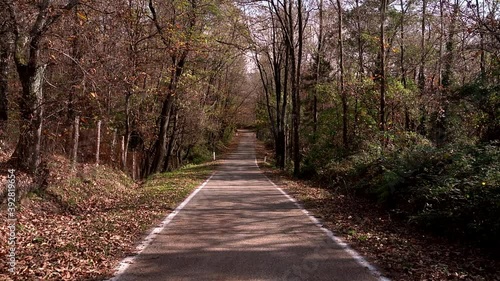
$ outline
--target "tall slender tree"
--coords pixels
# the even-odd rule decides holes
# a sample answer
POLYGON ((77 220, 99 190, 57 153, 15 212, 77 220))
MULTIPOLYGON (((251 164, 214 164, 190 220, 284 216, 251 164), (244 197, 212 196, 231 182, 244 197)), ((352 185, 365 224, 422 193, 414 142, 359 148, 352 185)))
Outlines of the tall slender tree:
MULTIPOLYGON (((379 124, 380 128, 380 131, 385 132, 386 128, 386 81, 386 63, 385 59, 386 55, 385 38, 385 25, 387 9, 387 0, 381 0, 380 13, 380 24, 379 53, 379 72, 380 77, 378 77, 380 82, 380 106, 379 110, 380 118, 379 124)), ((385 144, 385 137, 383 137, 384 141, 385 144)))
POLYGON ((343 12, 341 2, 340 0, 337 0, 338 20, 338 37, 339 59, 340 76, 339 79, 339 91, 341 96, 342 106, 342 139, 344 148, 347 150, 349 141, 348 140, 348 107, 347 94, 345 90, 344 83, 345 70, 344 69, 344 50, 343 46, 344 42, 343 37, 343 12))
POLYGON ((315 72, 316 85, 313 98, 313 130, 315 134, 317 132, 318 120, 318 85, 320 81, 320 73, 323 56, 323 27, 324 23, 323 12, 323 0, 319 0, 318 9, 318 16, 319 20, 318 27, 318 31, 316 55, 316 67, 315 72))

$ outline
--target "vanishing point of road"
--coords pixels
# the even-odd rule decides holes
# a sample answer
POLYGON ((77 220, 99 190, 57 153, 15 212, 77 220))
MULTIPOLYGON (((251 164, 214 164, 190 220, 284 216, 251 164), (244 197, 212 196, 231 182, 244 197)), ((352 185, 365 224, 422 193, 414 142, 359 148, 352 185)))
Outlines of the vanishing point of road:
POLYGON ((125 281, 184 280, 211 280, 215 281, 230 280, 340 280, 352 281, 363 280, 387 280, 361 257, 320 226, 319 222, 310 216, 270 181, 257 167, 255 157, 255 135, 250 132, 240 132, 240 141, 237 150, 230 154, 213 176, 178 208, 175 217, 171 216, 167 223, 155 237, 113 280, 125 281))

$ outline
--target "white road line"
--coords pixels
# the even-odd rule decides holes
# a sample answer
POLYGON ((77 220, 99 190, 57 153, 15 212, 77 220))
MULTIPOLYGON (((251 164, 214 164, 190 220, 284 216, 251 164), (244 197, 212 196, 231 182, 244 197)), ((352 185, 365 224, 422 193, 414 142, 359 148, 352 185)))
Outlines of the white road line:
POLYGON ((191 193, 183 202, 160 223, 157 227, 153 229, 141 243, 136 247, 135 251, 135 255, 124 258, 119 264, 115 270, 114 276, 106 281, 118 281, 119 279, 125 272, 131 264, 135 261, 136 257, 140 255, 144 250, 156 237, 173 219, 189 202, 212 178, 216 172, 213 172, 211 176, 191 193))
MULTIPOLYGON (((281 188, 274 183, 265 173, 262 173, 270 183, 282 193, 286 197, 299 209, 318 227, 332 240, 337 244, 350 255, 356 262, 362 266, 367 268, 373 276, 377 277, 381 281, 391 281, 386 277, 385 277, 372 265, 356 251, 338 237, 334 235, 332 231, 324 227, 322 223, 308 211, 294 198, 288 194, 281 188)), ((256 156, 255 159, 255 164, 260 171, 256 156)))

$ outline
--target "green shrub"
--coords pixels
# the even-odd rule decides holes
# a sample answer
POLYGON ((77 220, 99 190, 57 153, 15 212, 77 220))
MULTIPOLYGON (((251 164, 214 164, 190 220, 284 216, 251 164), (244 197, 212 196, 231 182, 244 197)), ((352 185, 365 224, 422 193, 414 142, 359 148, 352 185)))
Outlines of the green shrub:
POLYGON ((202 163, 210 160, 212 156, 212 152, 208 149, 206 145, 198 144, 196 145, 195 145, 191 151, 189 156, 188 157, 188 161, 193 164, 200 164, 202 163))
POLYGON ((449 148, 445 151, 440 151, 442 157, 449 157, 449 162, 443 168, 443 172, 435 177, 431 184, 420 189, 420 194, 412 194, 413 198, 418 198, 426 204, 424 208, 415 210, 412 221, 438 233, 461 238, 468 238, 486 246, 486 244, 500 246, 497 237, 500 231, 500 151, 497 146, 487 145, 483 146, 468 146, 457 148, 449 148))
POLYGON ((333 187, 344 187, 350 191, 363 194, 384 205, 389 209, 412 223, 436 233, 458 239, 465 239, 500 249, 500 243, 497 238, 500 233, 500 147, 493 144, 483 145, 452 145, 442 148, 436 148, 426 141, 414 136, 408 135, 393 139, 399 149, 380 154, 375 146, 340 160, 330 162, 318 176, 333 187))

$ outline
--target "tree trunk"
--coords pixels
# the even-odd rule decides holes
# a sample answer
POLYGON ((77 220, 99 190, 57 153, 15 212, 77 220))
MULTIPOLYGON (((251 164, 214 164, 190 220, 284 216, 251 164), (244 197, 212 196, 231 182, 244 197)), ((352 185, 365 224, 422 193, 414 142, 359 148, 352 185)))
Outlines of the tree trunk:
MULTIPOLYGON (((360 11, 359 0, 355 0, 356 8, 356 22, 357 34, 358 56, 358 66, 359 68, 357 76, 359 84, 360 85, 362 84, 364 75, 364 50, 363 46, 362 37, 361 20, 360 11)), ((353 135, 357 137, 357 131, 359 118, 358 105, 359 101, 358 100, 358 92, 355 95, 355 111, 354 116, 353 135)))
POLYGON ((348 145, 348 112, 347 95, 344 89, 344 61, 343 40, 343 36, 342 32, 343 26, 343 17, 342 8, 340 0, 337 0, 338 18, 338 36, 339 56, 340 78, 340 86, 339 88, 341 97, 342 107, 342 138, 344 149, 348 150, 347 149, 348 145))
POLYGON ((172 127, 172 131, 168 145, 166 157, 165 156, 163 171, 168 171, 169 169, 170 162, 170 158, 173 152, 174 145, 177 137, 177 130, 179 115, 177 110, 174 106, 174 108, 172 111, 172 115, 174 116, 173 121, 172 127))
POLYGON ((46 65, 40 63, 40 53, 42 40, 51 25, 58 21, 65 12, 74 8, 80 2, 76 0, 69 1, 66 5, 56 11, 52 5, 52 1, 44 0, 37 5, 37 13, 35 21, 26 34, 23 34, 20 27, 16 21, 16 11, 12 3, 6 2, 6 6, 11 16, 10 20, 15 38, 14 51, 14 60, 22 87, 22 93, 19 100, 20 114, 20 129, 21 133, 16 147, 10 161, 14 162, 18 167, 34 175, 37 174, 41 161, 41 146, 43 115, 43 81, 46 65))
POLYGON ((22 94, 20 98, 19 103, 21 114, 21 122, 20 127, 22 130, 16 147, 11 159, 17 164, 19 168, 34 174, 38 169, 41 159, 41 145, 43 118, 43 81, 46 65, 35 67, 21 65, 17 65, 18 71, 22 86, 22 94))
POLYGON ((290 51, 291 77, 292 108, 292 143, 293 149, 294 175, 297 176, 300 174, 300 163, 301 159, 300 152, 300 91, 301 66, 302 60, 303 36, 304 29, 303 20, 303 13, 302 0, 297 0, 297 26, 294 22, 293 11, 293 1, 289 1, 288 22, 289 25, 288 30, 288 40, 287 44, 290 51), (294 38, 295 27, 297 30, 297 43, 294 38))
MULTIPOLYGON (((282 86, 281 67, 282 67, 281 50, 278 50, 277 45, 276 37, 274 35, 273 42, 273 72, 275 89, 276 101, 275 110, 276 108, 276 123, 275 127, 277 131, 275 137, 276 161, 277 165, 282 171, 285 167, 285 151, 284 153, 285 146, 283 134, 284 134, 284 121, 282 111, 286 109, 282 105, 283 102, 286 102, 286 93, 282 90, 282 86)), ((273 30, 273 36, 276 31, 273 30)))
MULTIPOLYGON (((486 66, 485 57, 485 50, 484 37, 484 33, 481 29, 479 32, 480 40, 480 77, 482 81, 484 81, 486 77, 486 73, 485 64, 486 66)), ((482 14, 480 8, 480 4, 479 0, 476 0, 476 4, 477 14, 478 18, 482 21, 482 14)), ((482 0, 481 3, 483 6, 483 10, 484 8, 484 3, 482 0)), ((484 14, 484 9, 483 12, 484 14)))
POLYGON ((440 105, 437 113, 436 126, 436 137, 435 141, 437 146, 441 146, 445 143, 447 135, 446 131, 447 123, 446 115, 447 115, 448 108, 446 100, 446 97, 449 91, 450 87, 454 82, 453 69, 455 45, 454 38, 456 31, 456 22, 458 17, 459 9, 459 5, 458 0, 456 0, 453 6, 453 13, 451 18, 450 25, 448 32, 448 36, 446 44, 446 52, 444 69, 442 85, 443 89, 441 96, 439 100, 440 105))
POLYGON ((79 116, 76 116, 74 120, 74 124, 73 126, 74 130, 73 135, 73 140, 72 159, 72 168, 73 170, 76 168, 78 152, 79 134, 79 116))
POLYGON ((320 75, 322 55, 323 32, 323 0, 319 0, 319 28, 318 41, 316 59, 316 85, 314 94, 313 99, 313 131, 316 135, 317 130, 318 120, 318 109, 317 107, 318 103, 317 99, 318 91, 318 87, 320 79, 320 75))
MULTIPOLYGON (((148 166, 144 168, 146 176, 154 173, 160 172, 163 167, 163 162, 167 152, 167 134, 170 122, 170 115, 174 101, 178 82, 183 73, 185 64, 190 51, 189 45, 179 52, 175 52, 171 55, 172 63, 172 69, 170 72, 170 80, 166 96, 163 102, 158 124, 159 124, 159 129, 152 153, 152 159, 150 164, 148 159, 145 162, 148 166)), ((197 5, 196 1, 190 1, 190 6, 191 6, 189 23, 186 27, 188 31, 186 32, 187 40, 191 36, 192 29, 196 26, 197 18, 197 5)), ((167 48, 171 47, 164 35, 164 31, 158 22, 156 11, 154 8, 153 1, 149 0, 149 7, 152 14, 152 19, 158 32, 161 36, 162 40, 167 48)))
POLYGON ((121 160, 122 168, 125 172, 127 167, 126 164, 126 152, 125 154, 126 147, 125 143, 126 137, 124 136, 122 136, 121 145, 121 160))
POLYGON ((422 94, 425 90, 425 58, 426 54, 425 49, 425 34, 426 18, 427 0, 423 0, 422 12, 421 27, 421 31, 420 50, 421 54, 420 59, 419 71, 418 80, 418 85, 421 92, 422 94))
POLYGON ((264 71, 264 67, 260 62, 258 53, 256 52, 254 58, 255 56, 256 65, 259 72, 260 77, 263 87, 266 106, 268 118, 270 123, 271 131, 275 140, 277 139, 277 130, 276 125, 274 121, 270 99, 270 92, 269 87, 270 87, 266 72, 264 71))
POLYGON ((127 91, 125 95, 125 132, 124 137, 125 135, 125 140, 123 152, 123 162, 122 160, 123 169, 126 170, 126 164, 128 157, 128 153, 131 134, 130 107, 130 99, 132 95, 132 91, 127 91))
POLYGON ((287 133, 287 127, 289 123, 289 110, 287 110, 288 104, 289 88, 289 84, 288 82, 290 78, 290 51, 287 47, 284 52, 285 54, 285 58, 283 85, 283 100, 281 114, 281 128, 279 134, 280 134, 279 139, 280 137, 281 147, 280 153, 282 156, 282 161, 279 165, 284 169, 286 165, 287 161, 289 161, 292 154, 286 150, 291 148, 291 147, 287 133))
POLYGON ((135 149, 132 153, 132 179, 135 180, 136 180, 136 168, 137 170, 136 161, 136 152, 135 149))
POLYGON ((167 145, 167 134, 170 121, 170 113, 172 108, 174 97, 172 94, 168 94, 163 103, 162 109, 160 117, 160 123, 159 130, 155 146, 152 160, 151 165, 149 169, 149 174, 156 173, 160 172, 162 167, 163 161, 166 155, 167 145))
POLYGON ((116 147, 117 131, 117 129, 114 129, 113 131, 113 135, 110 152, 110 160, 112 165, 114 165, 116 150, 115 152, 116 147))
MULTIPOLYGON (((9 77, 9 61, 11 57, 12 51, 12 34, 11 29, 8 23, 4 20, 0 26, 0 139, 3 135, 4 124, 8 119, 8 95, 9 89, 8 85, 9 77)), ((0 15, 2 16, 7 16, 6 5, 2 2, 0 4, 0 8, 2 11, 0 15)))
POLYGON ((101 120, 99 120, 97 124, 97 136, 96 143, 97 141, 96 148, 96 163, 97 167, 99 164, 100 152, 101 134, 101 120))
POLYGON ((358 36, 357 35, 358 51, 358 62, 359 72, 358 76, 361 80, 362 79, 364 72, 364 56, 363 58, 364 52, 362 37, 361 20, 360 11, 359 0, 356 0, 356 20, 357 20, 356 24, 358 36))
MULTIPOLYGON (((404 31, 405 23, 406 9, 404 8, 404 4, 403 0, 400 0, 401 12, 401 17, 400 36, 401 40, 400 47, 400 59, 401 75, 401 79, 404 89, 408 88, 407 87, 407 81, 405 59, 405 29, 404 31)), ((405 118, 404 125, 405 131, 410 131, 411 123, 409 111, 409 107, 406 103, 404 106, 404 114, 405 118)))
POLYGON ((276 99, 276 127, 277 131, 275 136, 276 147, 275 145, 276 153, 276 161, 277 165, 281 170, 285 170, 286 158, 286 151, 285 128, 286 120, 285 120, 287 97, 287 79, 288 77, 287 62, 285 61, 285 68, 284 79, 282 79, 283 52, 285 52, 285 60, 287 60, 286 50, 284 50, 280 47, 277 36, 278 32, 276 21, 272 13, 271 12, 271 17, 273 25, 273 44, 272 48, 273 52, 273 62, 274 80, 276 99))
MULTIPOLYGON (((78 12, 78 8, 75 8, 73 15, 73 28, 72 33, 73 39, 71 42, 71 56, 74 60, 71 66, 71 73, 72 79, 70 88, 67 92, 68 94, 67 98, 66 119, 66 124, 67 128, 71 128, 74 122, 75 115, 80 113, 75 112, 75 105, 77 105, 78 99, 78 94, 82 80, 82 73, 78 63, 82 59, 83 55, 81 44, 82 39, 80 35, 80 30, 78 12)), ((69 133, 66 137, 65 149, 67 149, 67 151, 71 151, 72 137, 69 133)))
MULTIPOLYGON (((287 96, 288 70, 288 49, 281 47, 282 40, 279 36, 278 22, 275 17, 278 17, 279 22, 283 28, 283 22, 279 15, 275 15, 276 12, 270 4, 269 9, 271 24, 271 43, 270 48, 272 53, 266 50, 264 53, 271 68, 272 73, 271 80, 266 72, 264 65, 260 62, 258 53, 256 51, 255 58, 259 72, 264 91, 268 116, 275 146, 275 153, 276 165, 281 169, 285 169, 286 157, 286 142, 285 133, 287 96), (275 103, 273 108, 271 101, 272 90, 274 87, 275 103), (282 70, 283 60, 285 62, 284 73, 282 76, 282 70)), ((286 37, 286 31, 282 29, 283 37, 286 37)))
MULTIPOLYGON (((420 53, 420 58, 417 82, 420 92, 420 96, 423 97, 425 93, 426 82, 425 71, 425 27, 427 14, 426 10, 427 6, 427 0, 423 0, 422 12, 421 27, 420 49, 421 55, 420 53)), ((426 136, 427 134, 427 124, 426 126, 427 118, 427 112, 425 106, 422 101, 420 108, 420 123, 418 127, 418 130, 421 135, 426 136)))
MULTIPOLYGON (((380 78, 379 76, 380 82, 380 131, 384 133, 386 129, 385 110, 385 102, 386 86, 385 63, 385 24, 387 5, 387 0, 382 0, 381 9, 380 32, 380 55, 379 53, 380 59, 380 78)), ((385 137, 383 137, 383 142, 385 145, 385 137)))
POLYGON ((454 80, 453 73, 453 55, 455 46, 454 41, 454 35, 456 31, 456 23, 459 10, 459 6, 457 2, 453 6, 453 13, 451 18, 450 25, 448 32, 448 36, 446 44, 446 49, 445 62, 443 76, 442 81, 442 85, 445 91, 453 84, 453 78, 454 80))
MULTIPOLYGON (((9 65, 10 51, 8 46, 11 42, 1 42, 0 45, 0 105, 0 138, 2 135, 2 128, 3 122, 8 120, 8 83, 9 65)), ((8 39, 4 35, 1 39, 2 40, 8 39)))

